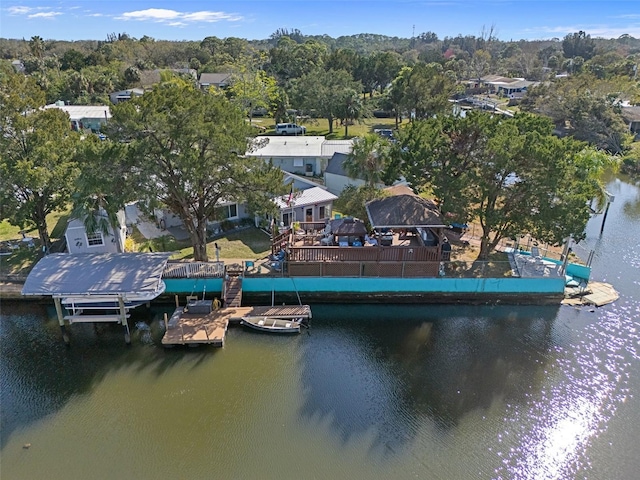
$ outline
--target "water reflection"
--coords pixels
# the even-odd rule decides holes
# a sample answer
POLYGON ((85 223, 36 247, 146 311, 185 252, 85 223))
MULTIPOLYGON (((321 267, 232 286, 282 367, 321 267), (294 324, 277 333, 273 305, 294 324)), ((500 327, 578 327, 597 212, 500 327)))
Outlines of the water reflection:
MULTIPOLYGON (((4 447, 15 429, 25 427, 61 409, 73 396, 90 393, 103 379, 109 373, 125 367, 138 371, 145 370, 159 376, 179 362, 188 362, 191 368, 195 368, 217 352, 212 349, 203 349, 185 356, 181 353, 165 354, 162 348, 153 347, 159 344, 162 334, 158 321, 164 311, 154 311, 156 321, 150 327, 132 330, 132 342, 136 345, 131 348, 125 347, 121 327, 117 325, 75 325, 68 329, 71 339, 71 347, 67 348, 62 341, 52 308, 30 303, 15 303, 3 302, 3 315, 0 324, 0 342, 2 346, 0 368, 2 383, 0 394, 1 415, 0 448, 4 447), (139 347, 146 342, 147 347, 139 347), (50 319, 43 324, 45 318, 50 319)), ((149 312, 135 312, 132 316, 133 322, 151 319, 149 312)))
POLYGON ((305 346, 303 380, 305 397, 302 415, 310 420, 327 419, 344 443, 352 437, 375 431, 374 447, 390 452, 397 452, 414 440, 424 421, 429 421, 437 435, 447 435, 467 413, 477 410, 488 411, 494 402, 522 403, 531 389, 536 389, 545 379, 543 372, 550 359, 550 333, 558 307, 462 307, 440 306, 411 307, 401 306, 340 306, 340 317, 349 319, 348 323, 332 317, 337 310, 330 307, 314 307, 314 325, 310 340, 305 346))

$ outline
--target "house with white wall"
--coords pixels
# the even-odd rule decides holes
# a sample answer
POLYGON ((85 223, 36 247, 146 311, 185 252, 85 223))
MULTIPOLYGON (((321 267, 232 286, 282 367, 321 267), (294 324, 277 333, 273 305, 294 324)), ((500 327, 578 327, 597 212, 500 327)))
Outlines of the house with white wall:
POLYGON ((62 100, 58 102, 44 106, 44 109, 56 108, 66 112, 69 116, 72 130, 78 131, 89 130, 93 132, 99 132, 102 126, 107 123, 111 116, 110 107, 102 105, 97 106, 77 105, 66 105, 62 100))
MULTIPOLYGON (((95 253, 123 253, 127 231, 124 211, 118 211, 117 216, 119 227, 118 231, 114 233, 111 227, 108 228, 108 233, 97 231, 93 233, 88 233, 82 219, 73 218, 68 221, 65 233, 65 237, 67 245, 67 249, 70 254, 95 253)), ((102 215, 106 221, 106 212, 102 215)))

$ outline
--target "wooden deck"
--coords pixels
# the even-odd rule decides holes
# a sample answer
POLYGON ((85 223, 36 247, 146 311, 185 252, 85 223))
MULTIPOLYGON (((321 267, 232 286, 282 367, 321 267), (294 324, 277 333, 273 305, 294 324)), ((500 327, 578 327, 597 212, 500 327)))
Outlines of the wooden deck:
POLYGON ((184 314, 184 307, 177 307, 167 324, 167 328, 162 340, 163 346, 208 344, 219 347, 224 346, 226 333, 229 323, 239 322, 244 317, 270 317, 286 319, 299 318, 311 318, 311 308, 307 305, 300 306, 266 306, 244 307, 231 307, 215 310, 208 314, 184 314))

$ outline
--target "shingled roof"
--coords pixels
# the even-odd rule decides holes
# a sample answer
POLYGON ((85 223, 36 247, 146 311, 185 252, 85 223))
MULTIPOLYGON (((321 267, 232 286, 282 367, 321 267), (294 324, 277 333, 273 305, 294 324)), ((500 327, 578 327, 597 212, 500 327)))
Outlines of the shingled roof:
POLYGON ((365 206, 371 224, 373 228, 399 228, 422 227, 447 227, 443 219, 437 206, 434 202, 405 191, 401 194, 370 201, 365 206))

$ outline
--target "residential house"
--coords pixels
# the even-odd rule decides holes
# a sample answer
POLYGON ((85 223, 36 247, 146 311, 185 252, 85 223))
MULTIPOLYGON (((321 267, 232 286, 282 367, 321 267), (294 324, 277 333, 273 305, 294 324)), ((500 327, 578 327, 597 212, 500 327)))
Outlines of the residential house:
POLYGON ((142 96, 145 91, 141 88, 133 88, 131 89, 118 91, 110 94, 110 99, 113 104, 116 104, 128 100, 135 97, 142 96))
POLYGON ((203 90, 207 90, 212 87, 223 89, 227 88, 230 85, 232 73, 202 73, 198 82, 199 88, 203 90))
POLYGON ((523 78, 513 78, 496 75, 488 75, 477 79, 470 80, 466 83, 468 87, 476 89, 486 89, 489 93, 493 93, 506 96, 510 98, 516 98, 522 95, 529 88, 538 84, 539 82, 528 81, 523 78))
MULTIPOLYGON (((324 187, 310 182, 306 183, 307 188, 301 190, 291 189, 292 193, 273 199, 279 209, 278 225, 288 226, 295 222, 321 222, 331 218, 333 203, 338 197, 330 192, 324 187)), ((303 183, 301 177, 292 176, 288 176, 289 182, 287 183, 294 185, 303 183)))
MULTIPOLYGON (((85 227, 83 220, 75 218, 68 221, 65 233, 65 237, 67 245, 67 249, 70 254, 94 253, 123 253, 127 231, 124 210, 117 213, 118 222, 120 226, 119 230, 114 234, 113 230, 109 227, 107 235, 101 231, 97 231, 93 233, 88 233, 85 227)), ((105 220, 106 214, 102 214, 105 220)))
POLYGON ((349 153, 353 145, 353 140, 327 140, 322 136, 262 136, 255 139, 261 143, 259 147, 245 155, 261 158, 267 162, 271 161, 273 165, 282 169, 283 171, 306 176, 317 176, 322 175, 327 167, 329 160, 336 152, 349 153))
POLYGON ((640 106, 623 106, 622 111, 622 116, 629 128, 629 131, 637 137, 635 138, 640 138, 640 106))
POLYGON ((65 112, 69 115, 71 123, 71 128, 76 131, 89 130, 95 133, 99 132, 101 128, 111 117, 111 113, 108 106, 65 105, 63 101, 58 102, 44 106, 45 109, 56 108, 65 112))

